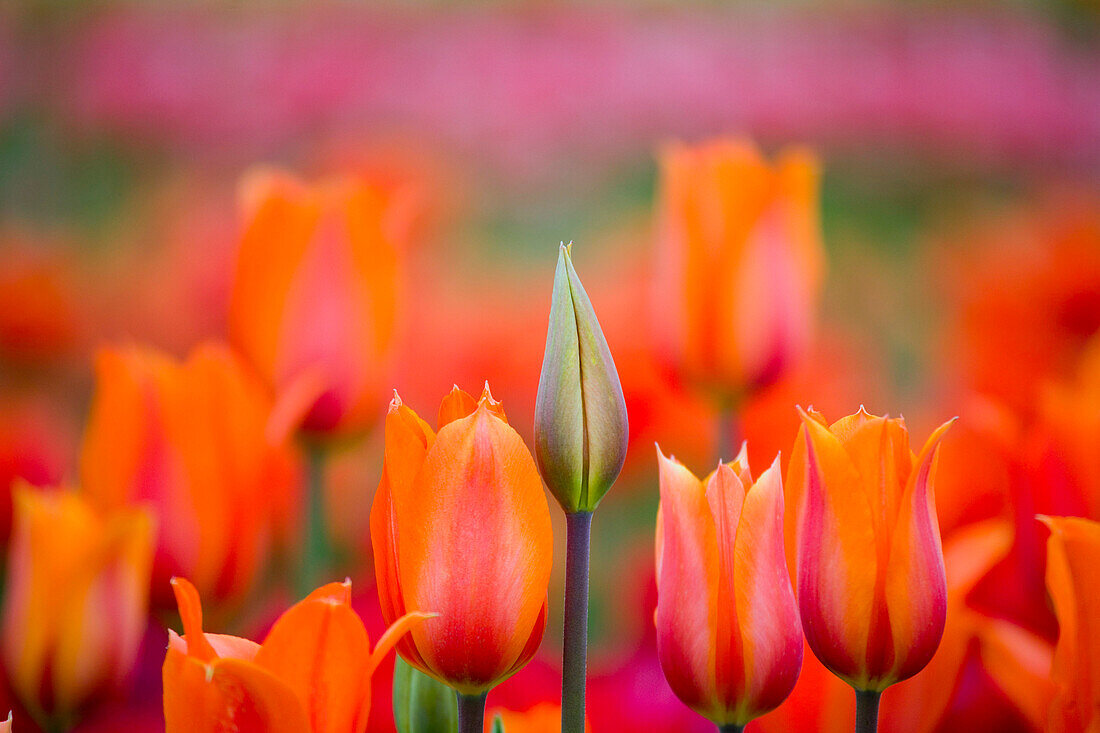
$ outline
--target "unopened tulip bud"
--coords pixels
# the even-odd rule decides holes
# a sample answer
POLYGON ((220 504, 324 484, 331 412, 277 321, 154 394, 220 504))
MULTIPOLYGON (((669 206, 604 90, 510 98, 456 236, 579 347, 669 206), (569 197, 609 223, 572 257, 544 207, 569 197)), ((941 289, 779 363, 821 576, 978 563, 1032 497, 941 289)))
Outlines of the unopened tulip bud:
POLYGON ((537 393, 534 434, 537 463, 543 479, 567 513, 591 512, 616 479, 624 463, 628 441, 628 419, 622 390, 613 359, 589 299, 572 265, 569 246, 562 246, 556 271, 544 360, 537 393))
POLYGON ((419 671, 398 657, 395 662, 393 685, 393 711, 397 733, 428 733, 457 731, 457 701, 454 691, 450 687, 419 671))

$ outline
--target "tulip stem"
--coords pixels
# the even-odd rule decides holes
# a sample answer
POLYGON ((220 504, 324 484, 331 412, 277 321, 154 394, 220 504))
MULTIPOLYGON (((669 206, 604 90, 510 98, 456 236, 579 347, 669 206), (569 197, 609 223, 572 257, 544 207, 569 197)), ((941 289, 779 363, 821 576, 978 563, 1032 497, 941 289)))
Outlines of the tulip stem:
POLYGON ((732 400, 725 400, 719 408, 716 420, 717 456, 719 461, 728 462, 732 461, 737 457, 740 447, 738 443, 741 439, 736 402, 732 400))
POLYGON ((467 695, 457 692, 458 714, 458 733, 484 733, 484 720, 487 692, 479 694, 467 695))
POLYGON ((855 733, 877 733, 879 704, 881 691, 873 691, 855 690, 856 704, 855 733))
POLYGON ((312 444, 306 446, 306 491, 307 511, 304 544, 300 560, 300 571, 298 579, 297 595, 299 599, 304 598, 320 584, 331 556, 327 538, 325 511, 325 481, 326 449, 320 445, 312 444))
POLYGON ((720 733, 740 733, 744 730, 744 726, 733 723, 729 723, 731 724, 718 725, 718 729, 720 733))
POLYGON ((566 513, 567 531, 566 585, 565 587, 562 702, 561 733, 582 733, 585 729, 585 701, 588 623, 590 539, 591 533, 592 512, 566 513))

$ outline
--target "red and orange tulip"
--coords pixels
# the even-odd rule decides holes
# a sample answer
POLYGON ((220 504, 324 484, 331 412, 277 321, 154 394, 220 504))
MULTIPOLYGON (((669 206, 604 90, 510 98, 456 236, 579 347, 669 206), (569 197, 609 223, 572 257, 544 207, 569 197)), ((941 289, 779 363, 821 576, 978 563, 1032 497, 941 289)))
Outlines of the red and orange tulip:
POLYGON ((228 348, 210 343, 197 348, 183 364, 157 351, 132 347, 101 350, 96 359, 96 390, 81 452, 82 492, 101 507, 120 507, 144 501, 154 509, 161 527, 154 573, 154 602, 161 607, 171 604, 168 581, 175 574, 188 574, 204 594, 223 600, 240 596, 256 577, 271 538, 274 510, 293 488, 294 474, 285 464, 294 460, 288 445, 271 445, 264 435, 272 404, 262 384, 228 348))
POLYGON ((409 609, 431 609, 439 614, 402 639, 397 648, 407 662, 465 694, 482 693, 520 669, 535 654, 546 624, 547 592, 553 552, 550 513, 534 461, 517 432, 509 426, 499 402, 494 401, 486 388, 478 401, 456 387, 441 403, 438 435, 395 395, 386 418, 384 472, 372 507, 371 524, 378 589, 384 617, 390 622, 409 609))
POLYGON ((13 691, 36 717, 70 716, 83 706, 117 689, 130 673, 146 626, 149 581, 153 552, 153 521, 144 509, 129 508, 101 515, 82 497, 70 491, 39 491, 21 482, 14 491, 15 516, 3 608, 3 667, 13 691))
POLYGON ((336 178, 309 185, 283 172, 261 171, 246 178, 242 188, 247 221, 240 245, 230 311, 230 337, 278 393, 279 423, 286 431, 300 425, 312 433, 361 429, 373 422, 378 402, 388 381, 388 363, 394 345, 401 252, 389 219, 394 202, 391 190, 358 178, 336 178))
POLYGON ((203 633, 201 603, 195 587, 181 577, 171 580, 186 634, 182 637, 169 630, 169 645, 163 668, 165 733, 217 733, 228 730, 270 733, 361 733, 366 727, 370 706, 370 677, 380 662, 401 636, 431 614, 411 613, 400 618, 387 630, 373 650, 361 619, 350 606, 350 582, 327 584, 285 612, 276 622, 261 645, 240 637, 203 633))
POLYGON ((823 258, 818 217, 818 170, 812 154, 800 149, 787 150, 771 165, 750 141, 720 138, 697 146, 671 145, 662 153, 656 274, 657 329, 663 354, 684 377, 728 399, 774 382, 809 344, 823 269, 823 258))
POLYGON ((801 667, 803 646, 801 627, 784 555, 782 481, 778 459, 753 482, 745 447, 736 461, 722 465, 702 482, 680 463, 658 452, 661 500, 656 541, 658 600, 656 615, 658 652, 662 668, 673 690, 685 704, 719 725, 742 725, 779 705, 792 691, 801 667))
POLYGON ((824 665, 858 690, 879 691, 920 671, 934 655, 943 633, 947 601, 946 578, 933 489, 939 443, 951 422, 938 427, 917 456, 910 450, 908 433, 903 420, 873 416, 862 410, 829 425, 819 413, 801 411, 803 423, 793 450, 787 476, 788 515, 786 520, 787 552, 793 566, 802 621, 809 646, 824 665))
POLYGON ((1047 583, 1059 624, 1059 636, 1054 655, 1052 677, 1055 687, 1054 699, 1050 709, 1047 730, 1057 733, 1100 732, 1100 575, 1100 523, 1080 518, 1062 517, 1044 517, 1043 521, 1052 529, 1048 547, 1047 583))

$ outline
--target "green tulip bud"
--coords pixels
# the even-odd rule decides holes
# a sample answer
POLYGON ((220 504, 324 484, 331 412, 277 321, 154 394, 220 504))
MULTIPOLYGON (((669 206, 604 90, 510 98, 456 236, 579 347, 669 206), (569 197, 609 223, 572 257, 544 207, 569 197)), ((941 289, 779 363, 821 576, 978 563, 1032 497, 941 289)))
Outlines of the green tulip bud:
POLYGON ((536 401, 534 434, 537 465, 544 480, 566 513, 591 512, 614 482, 624 463, 628 441, 628 419, 622 390, 613 359, 589 299, 571 263, 571 245, 560 248, 554 284, 545 352, 536 401))
POLYGON ((504 723, 502 718, 498 713, 494 718, 492 726, 492 733, 505 733, 504 723))
POLYGON ((453 689, 416 669, 398 656, 395 661, 393 685, 393 710, 397 733, 457 733, 458 725, 457 698, 453 689))

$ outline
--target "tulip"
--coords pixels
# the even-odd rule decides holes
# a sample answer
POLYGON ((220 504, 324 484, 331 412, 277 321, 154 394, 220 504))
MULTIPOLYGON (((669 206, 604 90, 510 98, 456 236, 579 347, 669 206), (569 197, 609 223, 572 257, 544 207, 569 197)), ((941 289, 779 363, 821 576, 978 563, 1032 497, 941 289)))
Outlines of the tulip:
POLYGON ((720 402, 731 402, 776 380, 802 355, 810 340, 823 268, 818 211, 818 175, 816 162, 809 152, 799 149, 786 150, 771 166, 750 141, 720 138, 697 146, 672 145, 663 152, 660 162, 659 222, 655 297, 657 338, 664 357, 684 378, 716 396, 720 402))
POLYGON ((276 423, 286 432, 299 425, 309 432, 322 433, 365 429, 374 421, 377 401, 383 391, 394 341, 401 256, 390 220, 395 202, 391 191, 358 178, 335 178, 310 185, 281 172, 259 171, 247 177, 242 186, 246 223, 240 244, 230 306, 229 327, 231 339, 276 391, 279 407, 276 423))
POLYGON ((656 618, 659 661, 672 690, 687 705, 725 730, 739 730, 749 721, 775 708, 792 692, 802 663, 802 634, 786 563, 783 538, 783 489, 778 457, 754 482, 747 462, 747 446, 734 462, 721 464, 704 480, 699 480, 683 465, 658 451, 660 498, 656 544, 658 595, 656 618))
POLYGON ((1097 569, 1100 565, 1100 523, 1082 518, 1062 517, 1041 517, 1052 533, 1048 541, 1047 585, 1060 626, 1058 639, 1054 654, 1052 677, 1055 687, 1054 699, 1049 711, 1048 730, 1054 733, 1077 731, 1092 733, 1100 730, 1100 580, 1097 569))
POLYGON ((370 679, 377 666, 400 637, 431 614, 415 612, 401 617, 385 632, 373 650, 361 619, 350 606, 350 581, 322 586, 284 613, 275 623, 261 645, 240 637, 203 633, 201 602, 195 587, 183 578, 173 578, 172 582, 185 632, 183 637, 169 630, 169 644, 162 671, 166 733, 219 733, 224 730, 299 733, 363 733, 370 709, 370 679))
POLYGON ((535 452, 540 473, 567 515, 567 556, 564 629, 562 729, 563 733, 581 733, 584 725, 589 580, 588 571, 592 512, 617 478, 624 463, 628 446, 628 417, 623 393, 612 357, 589 298, 571 262, 571 245, 559 249, 544 357, 537 393, 534 424, 535 452))
POLYGON ((440 615, 420 626, 398 644, 399 653, 409 664, 454 688, 459 694, 459 718, 465 730, 480 731, 485 692, 524 666, 537 651, 546 624, 547 593, 553 550, 549 510, 533 458, 486 387, 479 401, 456 387, 441 404, 438 435, 395 394, 385 421, 385 454, 383 475, 372 506, 371 529, 382 615, 388 622, 411 608, 431 609, 440 615))
POLYGON ((141 502, 150 504, 161 528, 154 571, 154 603, 162 609, 170 604, 168 579, 185 572, 204 593, 222 601, 239 599, 251 585, 261 569, 272 531, 274 507, 282 505, 293 486, 293 475, 285 465, 294 458, 286 444, 271 445, 264 435, 272 404, 263 387, 231 351, 219 345, 207 344, 198 347, 183 364, 153 350, 131 347, 100 350, 96 360, 96 389, 81 452, 81 492, 100 507, 115 508, 141 502))
POLYGON ((803 423, 791 457, 787 477, 788 503, 796 511, 787 515, 786 528, 788 559, 793 558, 799 607, 806 638, 815 655, 831 671, 853 686, 867 711, 883 689, 920 671, 935 653, 944 630, 947 599, 946 578, 933 489, 937 455, 941 439, 953 420, 934 431, 917 457, 912 453, 904 420, 873 416, 862 410, 829 426, 819 413, 800 411, 803 423))
POLYGON ((119 689, 131 671, 146 624, 150 572, 154 542, 153 520, 144 509, 127 508, 102 515, 80 495, 67 491, 40 491, 18 481, 13 494, 15 514, 3 608, 3 665, 13 692, 42 724, 64 725, 86 705, 119 689))
MULTIPOLYGON (((487 722, 486 731, 494 731, 502 729, 506 733, 560 733, 560 721, 561 711, 558 705, 551 703, 539 703, 524 711, 515 711, 504 709, 496 709, 491 711, 492 728, 487 722)), ((590 726, 585 725, 585 731, 590 730, 590 726)))
POLYGON ((12 729, 12 714, 10 711, 8 718, 4 721, 0 722, 0 733, 11 733, 12 729))

